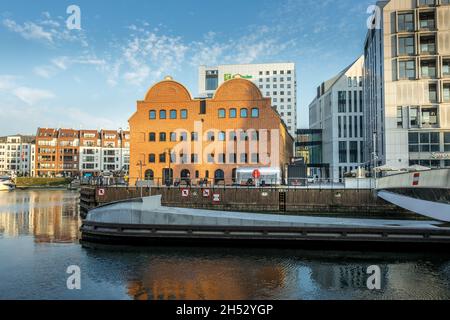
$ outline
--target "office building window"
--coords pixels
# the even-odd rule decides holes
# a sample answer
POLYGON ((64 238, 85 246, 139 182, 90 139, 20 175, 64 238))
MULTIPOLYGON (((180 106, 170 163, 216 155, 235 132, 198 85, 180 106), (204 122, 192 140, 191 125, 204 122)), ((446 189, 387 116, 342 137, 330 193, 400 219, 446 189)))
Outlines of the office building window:
POLYGON ((415 61, 413 60, 408 60, 406 61, 400 61, 399 64, 399 79, 415 79, 416 75, 415 70, 415 61))
POLYGON ((222 108, 223 109, 219 109, 218 112, 218 117, 221 118, 225 118, 226 116, 226 110, 222 108))
POLYGON ((159 115, 160 119, 166 119, 166 111, 164 110, 160 110, 159 115))
POLYGON ((398 44, 399 42, 398 54, 401 55, 414 55, 415 51, 414 38, 413 36, 410 36, 406 37, 399 37, 398 44))
POLYGON ((340 115, 338 118, 338 137, 341 138, 342 136, 342 121, 340 115))
POLYGON ((353 136, 353 123, 352 118, 353 117, 349 116, 349 137, 352 138, 353 136))
POLYGON ((444 83, 443 86, 443 101, 446 102, 450 102, 450 83, 444 83))
POLYGON ((339 144, 339 162, 342 163, 346 163, 347 161, 347 142, 345 141, 340 141, 339 144))
POLYGON ((450 150, 450 132, 444 132, 444 151, 449 152, 450 150))
POLYGON ((176 119, 177 117, 177 111, 175 110, 170 110, 170 114, 169 112, 170 119, 176 119))
POLYGON ((346 111, 346 92, 344 91, 339 91, 338 94, 338 112, 341 113, 345 113, 346 111))
POLYGON ((438 117, 437 114, 437 108, 435 107, 423 107, 421 110, 421 115, 422 127, 426 127, 435 126, 437 125, 437 121, 438 117))
POLYGON ((434 103, 438 102, 437 101, 437 84, 435 83, 431 83, 433 84, 429 84, 429 102, 434 103))
POLYGON ((398 15, 398 31, 401 32, 409 32, 414 31, 414 14, 412 13, 403 13, 398 15))
POLYGON ((397 128, 403 128, 403 109, 400 105, 400 107, 397 107, 397 128))
POLYGON ((344 138, 347 138, 347 117, 343 117, 343 134, 344 138))
POLYGON ((422 78, 436 78, 437 74, 436 69, 436 60, 422 60, 421 63, 421 74, 422 78))
POLYGON ((418 127, 419 123, 418 122, 418 107, 410 107, 409 110, 409 116, 410 126, 413 127, 418 127))
POLYGON ((154 110, 150 110, 149 113, 149 119, 153 120, 156 119, 156 111, 154 110))
POLYGON ((216 71, 208 71, 206 75, 206 90, 211 91, 216 90, 218 87, 218 72, 216 71))
POLYGON ((248 118, 248 109, 244 108, 243 107, 240 111, 240 117, 243 118, 248 118))
POLYGON ((420 45, 421 53, 424 54, 435 54, 436 52, 436 40, 435 35, 428 35, 424 36, 421 36, 420 39, 420 45))
POLYGON ((180 115, 181 119, 187 119, 188 117, 188 111, 187 109, 183 109, 180 111, 180 115))
POLYGON ((348 92, 349 106, 349 112, 352 112, 352 92, 350 91, 348 92))
POLYGON ((419 6, 434 6, 435 4, 435 0, 419 0, 419 6))
POLYGON ((442 72, 443 76, 446 77, 450 76, 450 58, 446 58, 448 59, 443 59, 443 63, 442 72))
POLYGON ((350 162, 353 163, 357 163, 358 161, 358 142, 356 141, 350 141, 350 162))
POLYGON ((435 28, 435 12, 433 11, 429 11, 427 12, 420 12, 419 15, 419 21, 420 29, 431 30, 435 28))

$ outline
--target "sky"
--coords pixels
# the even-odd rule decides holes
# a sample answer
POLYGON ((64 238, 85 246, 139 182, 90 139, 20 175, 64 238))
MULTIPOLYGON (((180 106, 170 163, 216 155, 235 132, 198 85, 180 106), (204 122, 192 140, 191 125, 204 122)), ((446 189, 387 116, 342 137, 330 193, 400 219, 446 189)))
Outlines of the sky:
POLYGON ((127 129, 129 118, 136 109, 136 101, 143 99, 150 86, 168 75, 187 86, 194 97, 198 95, 198 65, 248 63, 295 62, 297 70, 299 128, 308 128, 308 105, 313 99, 320 83, 332 77, 363 54, 363 45, 367 30, 366 23, 369 16, 367 9, 374 0, 229 0, 225 1, 187 0, 179 1, 119 0, 110 1, 100 0, 39 0, 2 0, 0 6, 0 135, 19 134, 35 134, 37 127, 62 127, 78 129, 127 129), (72 15, 66 11, 70 5, 79 6, 81 15, 81 29, 68 29, 66 21, 72 15))

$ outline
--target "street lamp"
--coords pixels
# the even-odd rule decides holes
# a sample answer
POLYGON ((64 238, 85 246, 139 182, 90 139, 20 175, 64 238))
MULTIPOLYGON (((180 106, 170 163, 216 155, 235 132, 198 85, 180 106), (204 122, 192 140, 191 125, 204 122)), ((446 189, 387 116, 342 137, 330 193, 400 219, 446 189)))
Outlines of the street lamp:
POLYGON ((140 183, 140 195, 142 199, 143 197, 143 191, 142 187, 144 186, 142 186, 143 182, 142 184, 143 179, 142 172, 143 168, 143 164, 142 160, 139 160, 138 164, 136 164, 140 166, 140 175, 139 179, 140 183))
POLYGON ((169 167, 169 175, 168 173, 169 177, 168 181, 169 182, 165 181, 166 186, 170 186, 172 183, 172 178, 171 161, 171 150, 170 148, 166 148, 165 151, 168 155, 169 167))

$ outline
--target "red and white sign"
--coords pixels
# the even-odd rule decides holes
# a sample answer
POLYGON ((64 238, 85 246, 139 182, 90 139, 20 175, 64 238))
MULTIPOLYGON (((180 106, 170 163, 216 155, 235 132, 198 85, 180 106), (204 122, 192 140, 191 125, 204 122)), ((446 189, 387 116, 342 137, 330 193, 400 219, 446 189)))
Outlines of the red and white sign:
POLYGON ((98 188, 98 196, 104 196, 105 194, 105 189, 104 188, 100 188, 99 190, 98 188))
POLYGON ((213 203, 220 203, 220 194, 218 193, 214 193, 213 196, 213 203))
POLYGON ((413 186, 419 186, 420 180, 420 173, 415 173, 413 179, 413 186))
POLYGON ((255 169, 252 174, 252 177, 255 179, 259 179, 261 176, 261 172, 257 169, 255 169))
POLYGON ((205 198, 209 198, 210 196, 210 189, 204 189, 203 192, 203 197, 205 198))
POLYGON ((181 193, 182 195, 182 197, 189 197, 189 189, 182 189, 181 193))

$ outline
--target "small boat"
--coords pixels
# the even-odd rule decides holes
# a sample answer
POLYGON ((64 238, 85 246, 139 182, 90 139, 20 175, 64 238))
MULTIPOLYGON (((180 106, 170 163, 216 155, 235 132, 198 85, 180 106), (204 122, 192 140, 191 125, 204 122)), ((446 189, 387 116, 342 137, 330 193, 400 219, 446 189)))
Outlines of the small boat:
POLYGON ((0 177, 0 191, 11 191, 15 189, 15 185, 11 180, 9 177, 0 177))

